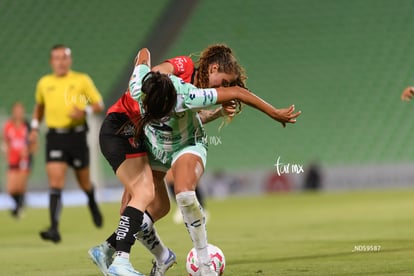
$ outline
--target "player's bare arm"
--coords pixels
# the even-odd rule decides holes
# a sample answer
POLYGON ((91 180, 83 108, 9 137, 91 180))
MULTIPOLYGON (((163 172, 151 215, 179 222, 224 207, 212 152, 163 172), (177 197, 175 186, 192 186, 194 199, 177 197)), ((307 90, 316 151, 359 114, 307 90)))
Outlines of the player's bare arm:
POLYGON ((220 107, 213 110, 200 110, 198 113, 202 123, 205 124, 217 119, 218 118, 222 116, 222 108, 220 107))
POLYGON ((295 112, 294 104, 287 108, 278 109, 274 107, 246 89, 236 86, 234 87, 217 88, 217 103, 227 102, 231 100, 236 99, 259 110, 263 112, 275 120, 281 123, 284 128, 287 123, 295 123, 297 118, 301 113, 301 111, 295 112))
POLYGON ((200 110, 198 113, 203 124, 205 124, 224 116, 228 116, 228 117, 232 118, 236 115, 237 111, 237 105, 236 101, 233 100, 222 104, 222 106, 217 108, 213 110, 200 110))

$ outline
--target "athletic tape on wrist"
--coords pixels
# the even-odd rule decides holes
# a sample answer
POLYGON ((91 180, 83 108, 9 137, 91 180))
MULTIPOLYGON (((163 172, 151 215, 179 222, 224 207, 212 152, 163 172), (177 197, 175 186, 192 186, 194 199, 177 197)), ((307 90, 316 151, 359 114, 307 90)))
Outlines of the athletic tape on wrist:
POLYGON ((89 115, 93 113, 93 109, 92 106, 88 105, 87 107, 86 105, 85 111, 87 115, 89 115))
POLYGON ((31 129, 38 129, 39 125, 39 121, 36 119, 32 119, 30 125, 31 129))

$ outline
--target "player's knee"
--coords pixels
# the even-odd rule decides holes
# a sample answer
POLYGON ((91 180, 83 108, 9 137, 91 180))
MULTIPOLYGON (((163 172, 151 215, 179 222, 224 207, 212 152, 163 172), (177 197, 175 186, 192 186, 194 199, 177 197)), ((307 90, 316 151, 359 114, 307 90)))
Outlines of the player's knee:
POLYGON ((198 182, 198 179, 195 178, 190 176, 190 177, 183 179, 176 179, 178 180, 174 182, 174 191, 176 195, 183 192, 194 191, 198 182))

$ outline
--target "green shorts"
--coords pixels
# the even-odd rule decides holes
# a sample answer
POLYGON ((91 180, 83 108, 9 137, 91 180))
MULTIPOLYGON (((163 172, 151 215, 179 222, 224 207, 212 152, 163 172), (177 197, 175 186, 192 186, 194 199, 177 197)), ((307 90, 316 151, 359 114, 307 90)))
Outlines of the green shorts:
POLYGON ((192 154, 200 157, 203 163, 203 168, 205 168, 207 159, 207 150, 206 146, 202 143, 196 143, 195 145, 191 145, 185 146, 181 149, 175 152, 164 153, 165 158, 162 160, 166 162, 164 162, 156 158, 154 154, 150 150, 148 153, 149 161, 152 169, 156 171, 160 171, 165 172, 171 167, 178 158, 184 154, 192 154))

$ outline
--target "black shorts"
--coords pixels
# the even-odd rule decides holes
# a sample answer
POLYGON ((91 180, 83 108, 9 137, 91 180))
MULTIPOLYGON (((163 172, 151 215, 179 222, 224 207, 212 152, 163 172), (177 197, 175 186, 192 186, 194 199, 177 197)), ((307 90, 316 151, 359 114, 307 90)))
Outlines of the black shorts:
POLYGON ((123 161, 129 158, 134 158, 147 155, 145 147, 141 139, 136 143, 134 143, 134 137, 135 129, 133 124, 127 115, 122 113, 109 113, 103 121, 100 131, 99 138, 100 147, 103 154, 111 166, 114 173, 123 162, 123 161))
POLYGON ((86 134, 87 134, 87 128, 86 126, 80 131, 73 129, 62 130, 60 129, 49 129, 49 130, 46 136, 46 162, 53 162, 58 161, 64 162, 76 169, 80 169, 85 168, 89 166, 89 151, 86 134))

